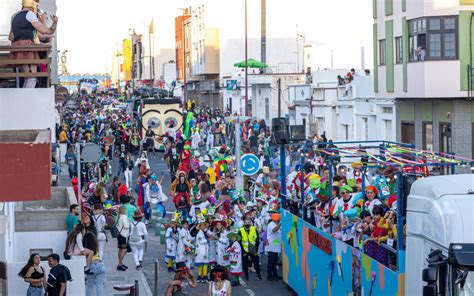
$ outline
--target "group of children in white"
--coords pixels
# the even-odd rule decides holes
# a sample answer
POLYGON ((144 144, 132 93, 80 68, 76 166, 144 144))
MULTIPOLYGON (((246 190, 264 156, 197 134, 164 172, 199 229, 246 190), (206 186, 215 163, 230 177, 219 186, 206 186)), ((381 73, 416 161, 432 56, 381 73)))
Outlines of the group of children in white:
MULTIPOLYGON (((264 253, 264 246, 271 246, 267 242, 267 228, 272 219, 271 214, 277 213, 277 209, 271 207, 278 207, 278 204, 272 203, 268 204, 265 198, 259 197, 253 202, 246 203, 242 200, 232 202, 232 215, 225 215, 223 211, 216 212, 216 206, 202 207, 196 206, 190 211, 188 219, 182 219, 180 212, 176 212, 167 226, 166 235, 166 256, 168 271, 173 272, 175 263, 184 262, 188 268, 198 267, 198 282, 204 283, 209 281, 208 272, 210 266, 219 265, 226 268, 233 283, 238 283, 240 277, 243 273, 242 258, 244 250, 241 244, 241 229, 244 225, 244 220, 251 220, 260 240, 258 250, 259 255, 264 253)), ((280 230, 275 234, 271 229, 272 237, 276 237, 279 245, 280 230)), ((275 244, 272 240, 271 245, 275 244)))

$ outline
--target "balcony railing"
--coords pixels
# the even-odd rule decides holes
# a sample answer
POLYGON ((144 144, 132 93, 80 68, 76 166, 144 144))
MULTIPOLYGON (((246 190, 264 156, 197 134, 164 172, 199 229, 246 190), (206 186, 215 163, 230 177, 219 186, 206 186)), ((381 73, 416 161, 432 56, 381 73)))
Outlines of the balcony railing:
POLYGON ((47 80, 43 85, 50 88, 51 82, 51 71, 50 67, 51 63, 51 59, 49 55, 51 51, 51 45, 16 46, 4 45, 0 45, 0 87, 19 87, 20 78, 41 78, 47 80), (46 53, 47 58, 17 60, 9 59, 9 52, 20 52, 22 51, 30 51, 46 53), (39 72, 31 73, 20 72, 20 65, 37 65, 38 67, 41 65, 46 65, 46 71, 42 72, 39 72))

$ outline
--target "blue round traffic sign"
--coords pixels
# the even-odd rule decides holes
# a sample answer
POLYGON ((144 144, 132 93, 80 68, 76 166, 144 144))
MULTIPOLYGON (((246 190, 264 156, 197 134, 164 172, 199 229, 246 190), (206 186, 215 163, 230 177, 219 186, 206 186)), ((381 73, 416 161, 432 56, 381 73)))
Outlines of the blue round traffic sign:
POLYGON ((242 174, 247 175, 253 175, 257 173, 260 169, 260 162, 257 156, 253 154, 244 154, 241 158, 241 168, 242 174))

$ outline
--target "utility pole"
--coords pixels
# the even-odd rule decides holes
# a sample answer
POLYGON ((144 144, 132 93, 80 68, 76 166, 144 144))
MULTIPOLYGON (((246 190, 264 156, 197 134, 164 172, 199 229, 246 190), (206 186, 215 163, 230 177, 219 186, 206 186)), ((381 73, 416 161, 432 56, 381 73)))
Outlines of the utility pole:
POLYGON ((237 117, 234 117, 235 139, 235 143, 234 145, 235 149, 236 161, 236 189, 239 190, 243 190, 243 178, 241 168, 241 143, 240 124, 240 120, 239 116, 235 116, 237 117))
POLYGON ((278 78, 277 82, 278 92, 278 117, 281 118, 281 78, 278 78))
POLYGON ((249 116, 248 107, 248 45, 247 26, 247 0, 245 0, 245 116, 249 116))
POLYGON ((261 62, 266 65, 266 0, 261 0, 261 62))

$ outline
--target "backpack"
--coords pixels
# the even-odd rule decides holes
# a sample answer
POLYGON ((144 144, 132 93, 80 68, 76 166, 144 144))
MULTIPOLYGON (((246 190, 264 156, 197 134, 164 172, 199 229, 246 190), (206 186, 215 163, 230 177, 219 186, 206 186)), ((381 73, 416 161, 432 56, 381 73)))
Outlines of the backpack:
POLYGON ((132 221, 133 226, 129 239, 129 241, 133 243, 137 243, 139 242, 143 239, 142 236, 138 235, 137 226, 139 223, 143 223, 141 222, 133 223, 132 221))

